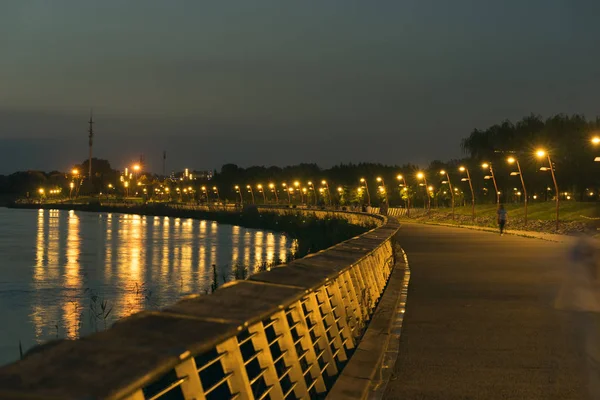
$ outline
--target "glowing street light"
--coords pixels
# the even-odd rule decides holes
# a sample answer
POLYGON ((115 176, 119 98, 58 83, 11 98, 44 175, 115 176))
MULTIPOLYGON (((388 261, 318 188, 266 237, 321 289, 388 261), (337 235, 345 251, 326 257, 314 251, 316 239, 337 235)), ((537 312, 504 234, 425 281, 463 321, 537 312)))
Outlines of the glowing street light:
POLYGON ((250 193, 251 193, 252 203, 253 204, 255 204, 255 199, 253 189, 251 185, 247 185, 247 188, 250 193))
POLYGON ((76 168, 75 168, 71 170, 72 174, 72 175, 77 176, 79 175, 79 170, 76 168))
POLYGON ((595 145, 596 145, 600 144, 600 136, 595 136, 591 139, 591 143, 595 145))
POLYGON ((536 156, 539 158, 547 158, 548 163, 551 174, 555 188, 556 202, 556 229, 558 232, 559 226, 559 198, 560 196, 558 187, 551 158, 549 153, 542 149, 536 150, 536 156))
POLYGON ((240 204, 243 204, 243 198, 239 185, 235 185, 234 187, 236 191, 236 193, 238 193, 240 197, 240 204))
POLYGON ((294 180, 293 185, 296 191, 300 192, 301 202, 303 205, 304 203, 304 194, 302 190, 300 188, 300 183, 299 181, 295 181, 294 180))
POLYGON ((388 198, 387 191, 386 191, 384 179, 381 177, 376 177, 376 181, 379 183, 381 188, 383 188, 383 190, 380 190, 381 193, 385 195, 386 204, 388 202, 388 198))
POLYGON ((443 176, 445 175, 447 179, 451 196, 452 217, 453 221, 455 218, 455 213, 454 208, 455 210, 455 201, 454 192, 449 175, 446 170, 441 170, 439 174, 443 176))
POLYGON ((216 193, 217 197, 217 201, 220 202, 220 197, 218 188, 215 186, 213 186, 213 191, 216 193))
POLYGON ((277 205, 279 202, 278 195, 276 185, 273 183, 269 183, 269 187, 274 194, 276 203, 277 205))
POLYGON ((264 190, 262 184, 258 184, 257 187, 258 191, 263 194, 263 204, 266 204, 266 195, 264 190))
POLYGON ((287 183, 283 182, 282 185, 284 189, 285 192, 286 190, 288 197, 288 204, 291 205, 291 193, 290 187, 288 187, 287 183))
MULTIPOLYGON (((520 176, 520 180, 521 180, 524 197, 524 223, 526 227, 527 225, 528 207, 528 199, 525 182, 524 183, 524 178, 522 172, 519 161, 514 157, 510 156, 506 161, 510 164, 516 164, 518 170, 517 174, 520 176)), ((512 176, 515 173, 511 173, 512 176)))
POLYGON ((418 180, 423 180, 424 182, 425 189, 428 202, 427 201, 427 206, 428 216, 430 216, 431 204, 431 200, 429 192, 429 188, 427 186, 427 180, 425 174, 422 172, 418 172, 416 175, 416 176, 418 180))
POLYGON ((494 173, 492 163, 490 162, 485 162, 481 165, 483 169, 488 169, 490 173, 490 175, 489 176, 485 176, 484 179, 492 179, 494 185, 496 196, 497 204, 498 208, 500 204, 500 195, 494 173))
MULTIPOLYGON (((316 206, 317 202, 317 196, 316 191, 314 185, 312 181, 308 181, 308 185, 309 189, 310 190, 312 186, 312 190, 314 197, 314 203, 316 206)), ((308 194, 307 192, 307 204, 309 203, 309 199, 308 194)))
POLYGON ((465 172, 467 176, 467 178, 462 178, 461 181, 468 181, 470 189, 472 200, 472 219, 475 220, 475 200, 473 187, 472 182, 468 168, 464 167, 465 166, 460 166, 459 169, 460 172, 465 172))
POLYGON ((331 205, 331 194, 328 183, 326 180, 322 180, 321 184, 324 185, 327 191, 328 197, 328 201, 330 207, 331 205))
POLYGON ((406 182, 405 178, 402 174, 398 174, 396 177, 397 181, 402 181, 404 183, 399 186, 404 186, 404 190, 406 193, 406 203, 407 213, 407 217, 410 217, 410 197, 408 191, 408 186, 406 182))
POLYGON ((367 196, 368 202, 368 206, 372 205, 371 204, 371 200, 369 191, 368 184, 365 178, 360 178, 360 182, 364 184, 367 196))

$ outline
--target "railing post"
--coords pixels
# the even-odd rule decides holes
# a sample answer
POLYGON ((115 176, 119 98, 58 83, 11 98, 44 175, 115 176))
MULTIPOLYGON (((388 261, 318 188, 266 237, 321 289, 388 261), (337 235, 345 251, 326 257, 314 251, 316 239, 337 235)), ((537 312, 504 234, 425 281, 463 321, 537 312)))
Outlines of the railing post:
POLYGON ((197 367, 193 357, 189 357, 175 367, 175 371, 178 378, 187 378, 181 385, 181 389, 186 400, 204 400, 205 398, 197 367))
POLYGON ((238 344, 237 337, 233 337, 216 346, 217 352, 220 353, 226 353, 221 362, 221 364, 226 375, 231 373, 231 375, 227 382, 232 395, 239 395, 238 400, 253 400, 251 387, 249 381, 246 371, 243 358, 238 344))

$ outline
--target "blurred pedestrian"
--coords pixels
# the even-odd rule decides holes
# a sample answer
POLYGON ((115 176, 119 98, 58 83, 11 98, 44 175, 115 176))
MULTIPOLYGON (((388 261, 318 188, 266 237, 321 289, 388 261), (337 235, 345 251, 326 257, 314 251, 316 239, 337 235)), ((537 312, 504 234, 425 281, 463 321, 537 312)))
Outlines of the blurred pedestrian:
POLYGON ((590 399, 596 400, 600 399, 600 267, 598 263, 596 241, 586 234, 582 234, 578 237, 574 246, 570 249, 569 260, 561 289, 555 303, 556 308, 568 313, 571 324, 576 329, 577 339, 586 360, 586 369, 590 399))
POLYGON ((500 204, 500 205, 497 211, 497 222, 499 227, 500 233, 501 236, 502 234, 503 236, 505 227, 507 220, 507 212, 503 204, 500 204))

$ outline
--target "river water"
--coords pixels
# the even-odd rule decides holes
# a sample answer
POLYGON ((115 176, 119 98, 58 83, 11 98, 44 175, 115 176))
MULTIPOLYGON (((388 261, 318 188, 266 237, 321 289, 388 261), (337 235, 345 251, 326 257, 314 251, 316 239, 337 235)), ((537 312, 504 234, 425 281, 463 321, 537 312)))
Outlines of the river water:
POLYGON ((144 309, 157 309, 173 303, 187 294, 204 293, 209 290, 213 281, 213 265, 217 266, 219 280, 226 275, 231 281, 232 265, 240 264, 247 267, 250 275, 263 265, 284 259, 295 243, 284 235, 200 220, 118 214, 49 210, 20 210, 0 208, 0 365, 19 359, 19 341, 24 351, 37 344, 56 338, 76 338, 91 332, 104 329, 118 319, 144 309))

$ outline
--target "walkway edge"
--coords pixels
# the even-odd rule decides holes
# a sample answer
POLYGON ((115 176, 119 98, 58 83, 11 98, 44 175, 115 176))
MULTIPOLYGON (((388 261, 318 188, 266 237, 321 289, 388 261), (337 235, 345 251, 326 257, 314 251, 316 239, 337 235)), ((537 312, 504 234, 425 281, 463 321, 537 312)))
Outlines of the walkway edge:
POLYGON ((387 287, 367 329, 355 352, 327 396, 327 400, 348 399, 382 399, 390 378, 399 353, 400 337, 406 304, 410 277, 410 270, 406 254, 402 248, 397 248, 398 257, 387 287))
MULTIPOLYGON (((561 243, 567 242, 574 237, 573 236, 567 235, 547 233, 531 231, 511 230, 505 230, 506 235, 511 235, 529 238, 561 243)), ((409 221, 409 223, 413 223, 427 225, 433 225, 466 229, 496 233, 497 233, 499 229, 495 228, 485 227, 473 225, 463 225, 439 222, 418 221, 414 221, 409 221)), ((400 221, 403 222, 407 221, 400 221)))

